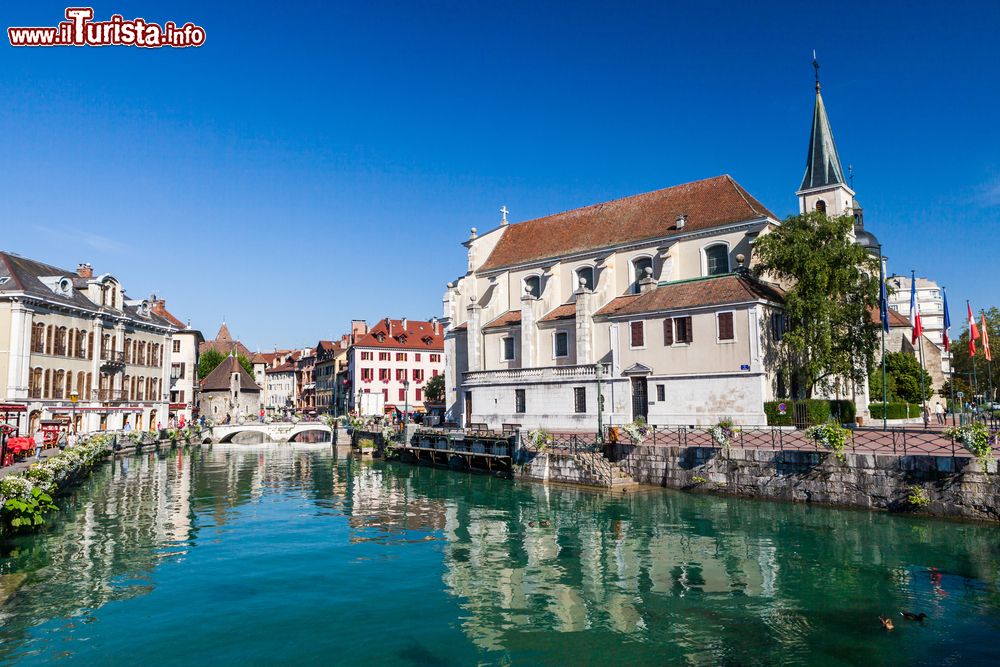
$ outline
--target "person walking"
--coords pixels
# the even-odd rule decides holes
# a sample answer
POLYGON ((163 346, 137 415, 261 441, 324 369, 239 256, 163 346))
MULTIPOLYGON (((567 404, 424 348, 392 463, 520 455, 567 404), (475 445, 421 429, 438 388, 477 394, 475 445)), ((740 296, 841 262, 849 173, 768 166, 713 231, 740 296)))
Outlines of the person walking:
POLYGON ((936 416, 937 424, 942 425, 945 423, 945 413, 944 408, 941 402, 937 400, 934 410, 936 416))

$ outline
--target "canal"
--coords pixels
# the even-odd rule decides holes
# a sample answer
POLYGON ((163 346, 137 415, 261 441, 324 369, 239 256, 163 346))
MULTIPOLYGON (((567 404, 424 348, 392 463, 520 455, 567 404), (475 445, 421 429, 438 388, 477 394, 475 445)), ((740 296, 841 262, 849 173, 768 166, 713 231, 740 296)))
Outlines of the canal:
POLYGON ((662 665, 804 665, 997 664, 1000 659, 1000 534, 991 526, 651 490, 615 496, 570 488, 555 488, 430 468, 338 458, 328 445, 218 445, 143 454, 107 463, 75 491, 46 532, 4 544, 0 564, 0 664, 270 665, 274 664, 413 665, 662 665), (924 623, 905 621, 899 610, 927 613, 924 623), (878 615, 892 615, 896 630, 883 631, 878 615))

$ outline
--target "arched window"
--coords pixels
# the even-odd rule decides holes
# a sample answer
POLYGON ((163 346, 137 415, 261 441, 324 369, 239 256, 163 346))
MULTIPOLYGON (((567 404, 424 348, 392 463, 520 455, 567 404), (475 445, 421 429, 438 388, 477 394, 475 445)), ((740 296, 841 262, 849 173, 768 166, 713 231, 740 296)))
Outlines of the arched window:
POLYGON ((66 372, 65 383, 65 387, 64 398, 69 399, 73 391, 73 375, 72 371, 66 372))
POLYGON ((31 350, 32 352, 41 354, 45 352, 45 325, 42 323, 35 323, 32 327, 31 350))
POLYGON ((639 293, 639 282, 647 276, 647 268, 650 276, 652 275, 653 265, 652 257, 645 256, 647 257, 640 257, 633 260, 634 276, 634 285, 633 289, 634 293, 639 293))
POLYGON ((54 354, 62 356, 66 356, 67 350, 66 344, 67 342, 67 331, 66 327, 60 327, 56 330, 55 343, 55 350, 54 354))
POLYGON ((51 381, 52 381, 50 368, 44 371, 44 385, 43 398, 52 398, 51 388, 52 389, 51 381))
POLYGON ((65 372, 61 370, 57 370, 54 374, 52 385, 53 391, 51 398, 58 399, 63 399, 63 390, 65 379, 65 372))
POLYGON ((134 363, 133 354, 133 344, 131 338, 125 338, 124 343, 124 351, 125 361, 128 363, 134 363))
POLYGON ((46 331, 46 353, 50 355, 53 354, 55 339, 55 327, 52 325, 48 325, 46 331))
POLYGON ((111 338, 109 334, 104 334, 102 337, 101 354, 101 358, 105 360, 109 359, 110 348, 111 338))
POLYGON ((534 298, 539 298, 541 293, 541 278, 537 275, 534 275, 524 278, 524 292, 534 298))
POLYGON ((86 389, 86 375, 83 371, 79 371, 77 375, 77 379, 76 390, 80 400, 85 400, 84 396, 87 396, 86 389))
POLYGON ((704 250, 705 260, 705 275, 709 276, 718 275, 729 273, 729 249, 727 245, 721 243, 706 247, 704 250))
POLYGON ((574 288, 584 287, 586 289, 593 290, 595 285, 594 276, 594 267, 586 266, 577 269, 576 274, 577 279, 574 288))
POLYGON ((34 399, 38 399, 42 398, 42 386, 43 370, 40 368, 35 368, 30 372, 29 379, 29 398, 34 399))
POLYGON ((826 214, 827 209, 827 205, 824 199, 817 199, 815 206, 815 211, 826 214))
POLYGON ((88 353, 87 358, 92 361, 94 357, 94 333, 90 332, 88 335, 87 350, 88 353))
POLYGON ((86 400, 92 400, 92 373, 89 371, 86 375, 86 383, 84 396, 86 396, 86 400))

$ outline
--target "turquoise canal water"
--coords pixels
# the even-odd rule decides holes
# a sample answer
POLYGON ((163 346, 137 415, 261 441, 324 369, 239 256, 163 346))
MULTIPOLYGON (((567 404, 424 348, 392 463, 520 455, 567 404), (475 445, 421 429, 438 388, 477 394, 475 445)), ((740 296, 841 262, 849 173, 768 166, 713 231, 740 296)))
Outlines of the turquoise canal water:
POLYGON ((261 445, 144 454, 106 464, 77 490, 47 532, 5 545, 0 558, 0 591, 15 591, 0 607, 0 664, 231 665, 314 664, 368 665, 775 665, 987 665, 1000 661, 1000 532, 996 527, 650 490, 622 496, 520 483, 435 469, 338 459, 327 445, 261 445), (902 620, 901 608, 929 614, 923 625, 902 620), (896 631, 882 631, 878 614, 894 616, 896 631))

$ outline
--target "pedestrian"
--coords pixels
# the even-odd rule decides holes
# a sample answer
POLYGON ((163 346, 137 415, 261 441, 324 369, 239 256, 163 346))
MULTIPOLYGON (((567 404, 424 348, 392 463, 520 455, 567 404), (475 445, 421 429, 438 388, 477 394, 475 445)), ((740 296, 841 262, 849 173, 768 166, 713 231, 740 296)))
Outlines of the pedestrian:
POLYGON ((259 421, 260 423, 264 423, 265 419, 265 411, 262 407, 259 411, 259 421))
POLYGON ((66 440, 67 446, 71 448, 75 446, 77 442, 77 435, 74 433, 70 433, 66 440))
POLYGON ((941 402, 937 401, 934 409, 938 424, 942 426, 945 422, 945 412, 941 402))

